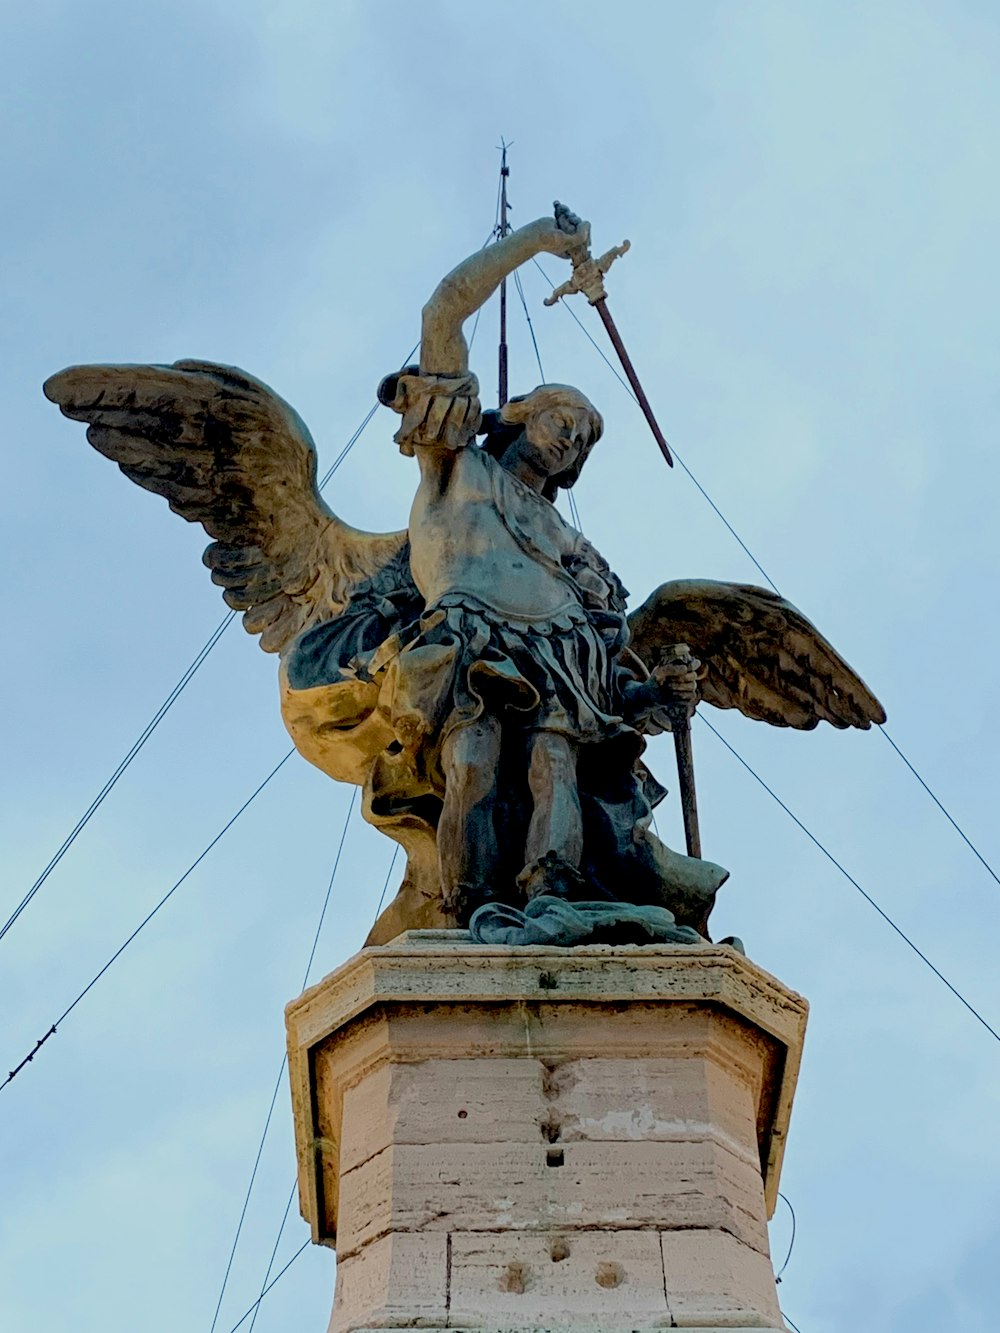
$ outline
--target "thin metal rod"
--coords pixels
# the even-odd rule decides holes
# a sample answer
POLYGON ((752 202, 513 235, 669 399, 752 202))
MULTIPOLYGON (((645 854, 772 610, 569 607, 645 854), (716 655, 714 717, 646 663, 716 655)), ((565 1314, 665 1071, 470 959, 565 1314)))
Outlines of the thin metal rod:
POLYGON ((635 395, 665 460, 669 466, 673 467, 673 460, 669 446, 659 426, 608 308, 605 299, 601 298, 594 303, 610 338, 635 395))
MULTIPOLYGON (((505 277, 500 283, 500 328, 498 358, 498 397, 500 408, 508 401, 508 358, 507 335, 507 281, 505 277)), ((502 140, 500 220, 499 225, 499 238, 504 238, 509 232, 508 215, 507 182, 509 175, 509 168, 507 164, 507 144, 502 140)))

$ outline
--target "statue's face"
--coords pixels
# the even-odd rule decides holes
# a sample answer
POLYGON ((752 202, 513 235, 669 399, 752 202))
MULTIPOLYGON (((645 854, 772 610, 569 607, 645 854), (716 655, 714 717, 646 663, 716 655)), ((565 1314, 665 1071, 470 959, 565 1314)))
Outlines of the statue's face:
POLYGON ((549 406, 531 416, 526 424, 523 449, 530 454, 532 463, 547 476, 556 476, 569 470, 576 464, 589 437, 590 423, 586 410, 571 402, 549 406))

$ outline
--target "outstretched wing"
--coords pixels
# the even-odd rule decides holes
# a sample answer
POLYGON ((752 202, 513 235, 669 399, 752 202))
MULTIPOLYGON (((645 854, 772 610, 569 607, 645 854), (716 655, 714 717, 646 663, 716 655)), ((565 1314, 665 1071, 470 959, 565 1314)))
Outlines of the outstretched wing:
POLYGON ((316 485, 316 451, 308 430, 293 409, 264 384, 236 368, 185 359, 171 365, 76 366, 60 372, 45 382, 44 392, 68 417, 89 423, 87 439, 137 484, 166 498, 173 512, 201 525, 214 540, 203 556, 229 607, 242 611, 247 632, 259 634, 264 651, 282 651, 305 628, 340 611, 355 587, 397 561, 406 543, 407 533, 369 534, 345 525, 323 502, 316 485))
POLYGON ((870 690, 803 614, 777 594, 754 586, 710 581, 676 581, 663 584, 629 617, 631 648, 651 670, 657 665, 662 649, 685 642, 704 666, 699 696, 718 708, 736 708, 749 717, 776 725, 810 730, 823 720, 838 728, 857 727, 865 729, 885 721, 885 711, 870 690))

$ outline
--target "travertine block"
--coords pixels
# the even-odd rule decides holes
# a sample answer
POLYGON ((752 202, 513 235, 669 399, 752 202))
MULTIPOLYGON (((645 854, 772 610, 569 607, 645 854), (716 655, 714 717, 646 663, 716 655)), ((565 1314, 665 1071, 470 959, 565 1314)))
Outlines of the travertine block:
POLYGON ((767 1256, 750 1249, 725 1232, 672 1231, 661 1234, 664 1278, 669 1306, 677 1327, 782 1327, 772 1267, 767 1256))
POLYGON ((775 1194, 806 1014, 804 1002, 730 949, 667 946, 581 949, 485 948, 429 935, 366 950, 288 1008, 289 1050, 303 1211, 318 1241, 338 1246, 338 1287, 331 1333, 405 1326, 610 1333, 668 1327, 744 1329, 781 1327, 764 1223, 775 1194))
POLYGON ((350 1171, 392 1144, 481 1143, 525 1142, 537 1137, 539 1121, 544 1116, 543 1069, 539 1062, 520 1059, 431 1059, 417 1063, 382 1064, 360 1083, 345 1089, 340 1161, 342 1172, 350 1171))
POLYGON ((634 1323, 670 1327, 658 1235, 655 1231, 621 1231, 610 1237, 599 1232, 520 1235, 502 1232, 457 1233, 452 1239, 450 1323, 455 1327, 477 1327, 485 1323, 537 1321, 540 1327, 603 1321, 630 1326, 634 1323))
POLYGON ((634 1139, 649 1142, 712 1136, 740 1155, 746 1155, 748 1145, 753 1145, 749 1159, 759 1172, 760 1163, 756 1143, 756 1108, 760 1093, 761 1061, 753 1076, 733 1075, 732 1067, 720 1068, 713 1058, 692 1059, 690 1054, 668 1059, 591 1059, 569 1062, 557 1068, 552 1078, 558 1091, 561 1137, 567 1142, 579 1139, 597 1141, 634 1139), (628 1088, 628 1103, 622 1107, 622 1087, 628 1088))
POLYGON ((720 1228, 731 1232, 749 1246, 768 1252, 760 1171, 708 1137, 694 1141, 549 1144, 536 1127, 530 1143, 395 1145, 341 1176, 339 1251, 350 1253, 388 1231, 439 1230, 536 1230, 569 1225, 630 1230, 643 1227, 720 1228))
POLYGON ((445 1235, 391 1234, 379 1239, 352 1256, 338 1258, 334 1306, 328 1333, 343 1333, 358 1326, 359 1312, 365 1321, 361 1326, 400 1327, 419 1323, 425 1326, 445 1325, 447 1321, 448 1291, 448 1240, 445 1235))

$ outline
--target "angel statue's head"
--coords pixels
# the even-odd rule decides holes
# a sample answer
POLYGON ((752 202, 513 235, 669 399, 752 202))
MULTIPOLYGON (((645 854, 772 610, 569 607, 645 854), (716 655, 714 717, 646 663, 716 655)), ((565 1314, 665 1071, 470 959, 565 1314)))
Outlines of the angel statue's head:
POLYGON ((551 501, 559 489, 574 485, 591 450, 602 434, 603 422, 597 410, 579 390, 562 384, 544 384, 523 396, 512 398, 500 410, 483 413, 484 449, 509 468, 523 460, 546 478, 542 493, 551 501))

